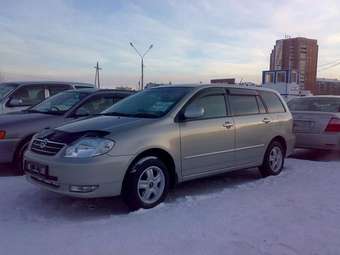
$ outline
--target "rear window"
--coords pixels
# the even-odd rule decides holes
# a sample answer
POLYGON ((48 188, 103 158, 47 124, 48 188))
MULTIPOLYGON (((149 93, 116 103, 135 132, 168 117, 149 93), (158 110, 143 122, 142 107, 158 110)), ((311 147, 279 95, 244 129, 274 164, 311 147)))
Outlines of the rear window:
POLYGON ((288 102, 288 106, 291 111, 308 111, 327 112, 332 112, 336 113, 340 112, 340 98, 331 98, 309 97, 307 98, 299 98, 293 99, 288 102))
POLYGON ((285 112, 285 109, 280 99, 276 94, 271 92, 261 91, 260 94, 266 105, 269 113, 280 113, 285 112))

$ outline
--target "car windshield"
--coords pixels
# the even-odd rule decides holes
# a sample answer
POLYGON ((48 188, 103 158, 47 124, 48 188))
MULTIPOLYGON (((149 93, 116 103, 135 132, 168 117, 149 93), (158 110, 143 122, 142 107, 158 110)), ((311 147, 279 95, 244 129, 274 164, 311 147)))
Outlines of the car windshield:
POLYGON ((309 98, 299 98, 293 99, 288 102, 288 106, 291 111, 308 111, 327 112, 340 112, 340 98, 335 98, 319 97, 311 98, 313 97, 309 98))
POLYGON ((15 84, 9 84, 3 83, 5 84, 0 84, 0 99, 4 98, 4 97, 16 88, 18 86, 15 84))
POLYGON ((101 114, 107 115, 120 116, 134 117, 147 118, 158 118, 163 116, 171 110, 188 92, 192 90, 192 88, 186 87, 161 87, 157 88, 147 89, 134 95, 130 96, 116 104, 111 107, 101 114))
POLYGON ((49 98, 37 105, 33 107, 28 110, 30 112, 35 112, 53 114, 62 114, 66 112, 78 103, 90 93, 77 91, 73 91, 71 92, 63 92, 49 98))

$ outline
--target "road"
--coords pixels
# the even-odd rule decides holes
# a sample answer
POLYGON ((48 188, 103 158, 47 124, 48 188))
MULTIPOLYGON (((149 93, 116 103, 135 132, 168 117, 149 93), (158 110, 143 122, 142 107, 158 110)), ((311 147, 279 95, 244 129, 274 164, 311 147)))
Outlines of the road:
POLYGON ((340 254, 340 202, 339 198, 340 188, 340 155, 323 153, 314 151, 298 150, 291 158, 287 159, 285 169, 279 176, 262 178, 256 169, 251 169, 229 173, 221 176, 192 181, 181 185, 172 190, 165 202, 153 209, 129 213, 121 198, 80 199, 63 196, 40 189, 30 184, 22 176, 12 177, 9 171, 3 171, 0 181, 0 254, 26 255, 37 254, 52 255, 85 254, 203 254, 257 254, 262 255, 325 254, 336 255, 340 254))

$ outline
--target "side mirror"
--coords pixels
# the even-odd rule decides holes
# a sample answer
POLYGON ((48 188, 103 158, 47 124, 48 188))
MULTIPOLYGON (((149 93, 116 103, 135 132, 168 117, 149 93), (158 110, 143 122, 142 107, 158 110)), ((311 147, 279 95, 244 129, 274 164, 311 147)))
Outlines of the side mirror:
POLYGON ((187 107, 184 113, 184 117, 187 119, 194 119, 198 118, 203 117, 205 112, 203 107, 195 105, 189 105, 191 106, 187 107))
POLYGON ((12 98, 8 101, 7 105, 10 107, 22 106, 23 105, 23 101, 22 99, 12 98))

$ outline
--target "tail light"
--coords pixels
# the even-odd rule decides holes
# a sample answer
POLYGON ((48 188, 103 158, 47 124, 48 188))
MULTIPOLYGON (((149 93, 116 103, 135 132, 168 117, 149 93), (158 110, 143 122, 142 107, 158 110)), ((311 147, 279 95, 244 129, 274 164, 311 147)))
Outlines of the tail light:
POLYGON ((0 129, 0 140, 5 139, 6 135, 6 132, 5 131, 1 131, 0 129))
POLYGON ((325 132, 340 132, 340 119, 338 118, 331 118, 325 130, 325 132))

